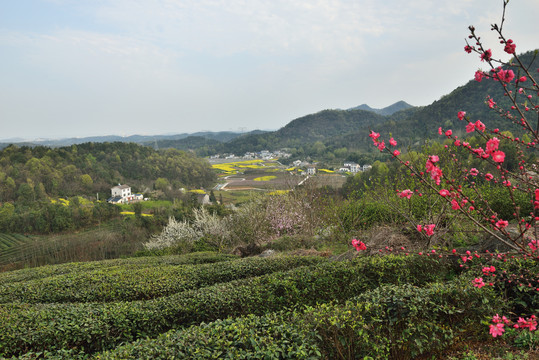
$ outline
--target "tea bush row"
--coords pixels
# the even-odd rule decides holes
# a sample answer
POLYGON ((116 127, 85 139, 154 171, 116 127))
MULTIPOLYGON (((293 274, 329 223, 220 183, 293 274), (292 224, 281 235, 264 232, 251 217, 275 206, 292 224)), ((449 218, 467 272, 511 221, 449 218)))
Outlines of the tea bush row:
POLYGON ((173 331, 163 334, 156 339, 144 339, 122 346, 109 352, 95 355, 96 359, 215 359, 318 359, 322 357, 316 337, 304 328, 298 326, 298 322, 291 320, 298 315, 285 312, 279 312, 261 316, 250 315, 240 318, 228 318, 178 331, 173 331))
POLYGON ((439 352, 464 336, 477 337, 484 329, 476 325, 502 307, 501 301, 490 288, 477 289, 470 285, 469 279, 457 280, 444 283, 435 283, 422 288, 407 284, 383 286, 354 298, 343 304, 329 303, 290 312, 280 312, 258 317, 253 315, 235 319, 230 318, 163 334, 155 339, 142 339, 94 357, 100 359, 159 359, 182 358, 212 359, 216 358, 231 359, 282 359, 286 358, 303 359, 377 359, 381 358, 402 359, 411 359, 423 354, 439 352))
POLYGON ((212 263, 237 259, 238 257, 233 255, 213 252, 201 252, 182 255, 156 257, 148 257, 117 259, 88 262, 69 263, 54 265, 49 265, 36 268, 29 268, 0 273, 0 285, 5 284, 9 284, 20 281, 26 281, 36 279, 46 278, 51 276, 74 273, 79 273, 88 271, 109 269, 132 266, 136 268, 169 265, 199 264, 212 263))
POLYGON ((168 330, 228 317, 252 314, 260 315, 288 308, 300 307, 335 300, 344 300, 385 284, 399 284, 408 283, 419 285, 446 277, 449 269, 436 260, 425 257, 405 257, 388 256, 363 258, 350 262, 324 263, 271 274, 224 283, 146 301, 108 303, 50 304, 29 305, 25 304, 0 304, 0 317, 3 321, 0 325, 0 355, 8 356, 33 351, 72 349, 94 352, 112 348, 120 343, 157 335, 168 330))
POLYGON ((155 339, 143 339, 119 347, 109 352, 92 355, 71 350, 46 351, 42 353, 26 353, 17 359, 35 359, 39 357, 51 360, 70 359, 186 359, 320 359, 321 355, 314 337, 294 323, 290 321, 293 315, 288 312, 277 312, 262 316, 248 315, 244 317, 225 319, 190 327, 184 330, 172 331, 161 335, 155 339))
POLYGON ((422 354, 435 353, 464 338, 480 338, 485 336, 487 329, 479 324, 493 313, 500 312, 505 304, 492 288, 474 288, 469 278, 461 278, 452 281, 432 284, 423 288, 406 284, 398 286, 383 286, 348 301, 343 308, 330 305, 322 305, 307 311, 306 322, 312 326, 320 340, 320 349, 325 358, 337 359, 360 358, 371 358, 412 359, 422 354))
POLYGON ((257 257, 217 263, 194 265, 167 265, 143 267, 136 265, 101 269, 79 273, 75 272, 39 279, 0 285, 0 303, 18 302, 23 303, 101 302, 145 300, 155 298, 219 283, 291 269, 295 267, 315 264, 326 260, 320 257, 278 257, 267 259, 257 257))

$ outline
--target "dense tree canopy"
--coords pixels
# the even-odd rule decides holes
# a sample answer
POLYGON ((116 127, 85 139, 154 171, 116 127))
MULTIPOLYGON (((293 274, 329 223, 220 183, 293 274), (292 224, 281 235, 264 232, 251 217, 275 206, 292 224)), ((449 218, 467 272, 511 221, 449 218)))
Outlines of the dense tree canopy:
POLYGON ((94 195, 98 193, 108 194, 112 185, 119 183, 128 183, 133 186, 134 190, 142 192, 146 189, 151 189, 158 178, 162 178, 178 187, 199 187, 208 185, 216 178, 207 162, 189 153, 173 149, 158 151, 131 143, 114 142, 116 143, 88 143, 59 148, 17 146, 11 145, 0 151, 0 201, 18 201, 27 202, 50 197, 68 197, 78 195, 94 195))

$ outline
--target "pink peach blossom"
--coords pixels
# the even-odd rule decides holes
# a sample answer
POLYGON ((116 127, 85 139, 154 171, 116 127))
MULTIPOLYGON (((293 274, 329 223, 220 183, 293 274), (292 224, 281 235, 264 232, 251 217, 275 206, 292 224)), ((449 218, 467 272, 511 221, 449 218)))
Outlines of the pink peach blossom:
POLYGON ((493 138, 489 139, 486 144, 486 153, 491 154, 495 151, 498 150, 500 140, 494 136, 493 138))
POLYGON ((492 324, 490 325, 490 329, 489 331, 492 336, 495 337, 503 335, 504 330, 505 331, 503 323, 498 323, 496 324, 492 324))
POLYGON ((502 229, 508 226, 508 221, 502 220, 501 219, 497 221, 496 224, 495 224, 497 228, 502 229))
POLYGON ((483 77, 484 77, 484 73, 482 71, 478 70, 477 72, 476 70, 474 77, 477 82, 481 82, 483 77))
POLYGON ((371 134, 370 132, 369 137, 370 137, 374 140, 373 141, 379 138, 380 136, 380 134, 375 132, 371 130, 371 134))
POLYGON ((434 229, 436 225, 434 224, 428 224, 430 225, 425 225, 425 231, 427 235, 428 236, 432 236, 434 232, 434 229))
POLYGON ((485 50, 480 56, 481 61, 487 60, 485 61, 490 61, 492 57, 492 53, 491 49, 487 49, 489 50, 485 50))
POLYGON ((475 278, 472 282, 474 287, 480 288, 486 285, 485 284, 483 281, 483 278, 475 278))
POLYGON ((508 39, 506 42, 504 49, 505 52, 509 54, 514 54, 516 49, 516 46, 513 41, 514 40, 508 39))
POLYGON ((413 194, 413 193, 410 189, 406 189, 399 193, 399 196, 402 198, 407 197, 405 198, 410 199, 413 194))
POLYGON ((499 163, 503 163, 505 159, 505 153, 501 151, 497 151, 493 153, 492 152, 492 157, 495 162, 499 163))
POLYGON ((484 124, 479 120, 477 120, 475 124, 475 128, 480 131, 483 132, 484 132, 486 128, 484 124))

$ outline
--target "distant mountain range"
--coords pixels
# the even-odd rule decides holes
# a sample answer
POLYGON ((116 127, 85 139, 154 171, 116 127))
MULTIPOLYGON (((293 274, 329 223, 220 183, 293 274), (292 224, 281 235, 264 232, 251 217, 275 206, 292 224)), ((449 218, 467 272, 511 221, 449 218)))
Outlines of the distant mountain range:
MULTIPOLYGON (((53 147, 69 146, 75 144, 79 144, 91 142, 101 143, 106 142, 119 142, 134 143, 146 145, 152 145, 157 143, 158 148, 160 142, 175 141, 193 137, 220 142, 227 142, 237 137, 252 134, 257 134, 265 132, 261 130, 255 130, 247 133, 231 132, 232 131, 213 132, 209 131, 192 133, 185 133, 169 135, 138 135, 124 136, 112 135, 74 138, 52 139, 38 139, 30 141, 20 138, 0 139, 0 148, 11 143, 15 143, 19 145, 25 145, 32 146, 39 145, 53 147)), ((169 146, 161 146, 164 147, 171 147, 169 146)))
MULTIPOLYGON (((116 142, 135 143, 156 148, 175 148, 183 150, 197 149, 203 147, 214 148, 222 143, 229 143, 236 139, 241 138, 238 143, 242 144, 246 140, 259 138, 266 134, 274 134, 289 138, 293 138, 299 142, 308 141, 324 140, 328 135, 339 135, 365 123, 365 118, 378 121, 383 121, 382 117, 375 117, 371 119, 373 113, 382 116, 390 115, 403 109, 413 108, 404 101, 400 101, 383 109, 374 109, 365 104, 346 110, 326 110, 294 120, 282 128, 274 132, 270 131, 256 130, 244 133, 227 131, 217 132, 210 131, 167 135, 140 135, 122 136, 114 135, 53 139, 38 139, 30 141, 19 138, 0 140, 0 149, 14 142, 21 146, 41 146, 58 147, 76 145, 91 142, 99 143, 110 142, 116 142), (326 121, 332 122, 331 126, 326 127, 326 121), (366 111, 362 115, 355 110, 366 111), (303 127, 308 127, 309 131, 304 131, 303 127)), ((227 149, 235 147, 234 143, 224 147, 227 149)), ((251 151, 247 146, 246 151, 251 151)))
MULTIPOLYGON (((374 130, 385 135, 391 134, 400 140, 400 144, 404 147, 423 142, 425 139, 437 137, 437 127, 452 128, 454 134, 465 135, 464 125, 457 118, 458 111, 464 110, 474 119, 480 119, 489 126, 503 128, 513 131, 519 131, 516 127, 511 128, 485 104, 487 96, 491 96, 501 106, 509 107, 499 84, 491 80, 476 81, 472 80, 427 106, 416 108, 402 100, 382 109, 375 109, 365 104, 346 110, 325 110, 292 120, 285 126, 275 131, 262 131, 258 130, 247 133, 223 132, 202 132, 190 134, 147 136, 135 135, 127 137, 111 136, 36 141, 26 145, 63 146, 88 142, 133 142, 148 146, 163 148, 175 148, 183 150, 194 150, 202 156, 218 153, 230 153, 241 154, 245 152, 288 148, 297 156, 316 156, 328 151, 340 150, 375 153, 369 138, 369 130, 374 130)), ((534 69, 539 68, 539 61, 533 51, 520 55, 521 61, 534 69)))

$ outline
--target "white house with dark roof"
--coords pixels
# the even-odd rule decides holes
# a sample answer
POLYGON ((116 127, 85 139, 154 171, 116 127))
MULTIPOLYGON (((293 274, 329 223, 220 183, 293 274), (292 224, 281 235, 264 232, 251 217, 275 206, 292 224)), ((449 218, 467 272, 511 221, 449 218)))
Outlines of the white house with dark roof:
POLYGON ((143 194, 132 194, 130 186, 124 184, 124 185, 119 184, 111 188, 111 197, 107 201, 107 202, 115 204, 134 202, 143 200, 143 194))
POLYGON ((131 187, 127 185, 122 185, 118 184, 118 185, 111 188, 111 193, 112 197, 120 196, 121 197, 127 197, 131 195, 131 187))
POLYGON ((370 165, 366 165, 362 166, 356 163, 352 162, 345 162, 341 168, 340 167, 339 172, 349 172, 353 174, 364 171, 368 170, 371 166, 370 165))

